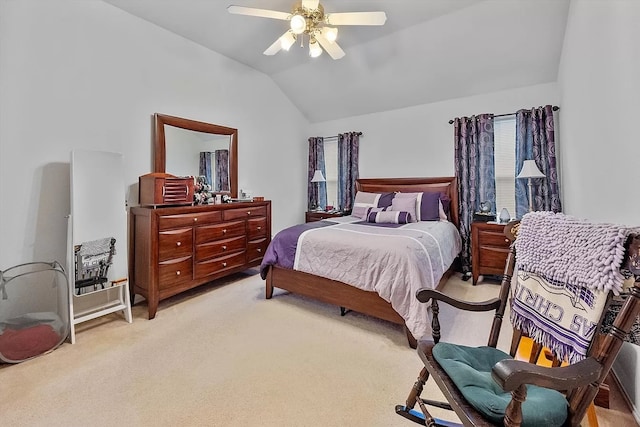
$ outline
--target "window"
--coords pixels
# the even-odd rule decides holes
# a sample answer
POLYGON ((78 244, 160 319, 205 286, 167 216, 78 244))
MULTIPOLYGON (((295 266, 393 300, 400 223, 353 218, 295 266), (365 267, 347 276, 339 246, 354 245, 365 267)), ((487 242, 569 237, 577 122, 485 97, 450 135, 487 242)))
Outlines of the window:
POLYGON ((494 154, 495 168, 496 190, 496 205, 497 215, 505 207, 508 211, 513 219, 516 215, 515 190, 515 135, 516 123, 515 114, 503 117, 498 117, 494 119, 494 154))
POLYGON ((334 139, 329 141, 324 141, 325 173, 327 197, 327 205, 333 206, 334 208, 338 208, 336 204, 338 201, 338 140, 334 139))

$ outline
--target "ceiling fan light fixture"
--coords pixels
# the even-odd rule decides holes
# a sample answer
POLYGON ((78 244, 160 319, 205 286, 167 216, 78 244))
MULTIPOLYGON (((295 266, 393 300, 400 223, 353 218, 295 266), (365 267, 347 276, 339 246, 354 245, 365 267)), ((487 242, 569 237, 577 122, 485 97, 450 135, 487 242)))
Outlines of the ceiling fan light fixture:
POLYGON ((295 35, 290 31, 289 31, 282 36, 281 36, 280 40, 281 48, 284 50, 289 51, 290 47, 295 43, 296 39, 295 35))
POLYGON ((322 32, 325 37, 329 42, 334 43, 337 39, 338 32, 338 28, 332 27, 323 27, 323 31, 322 32))
POLYGON ((315 39, 311 38, 309 44, 309 56, 313 58, 315 58, 321 55, 322 53, 322 49, 315 39))
POLYGON ((307 25, 305 17, 299 14, 296 14, 291 17, 290 22, 290 27, 294 34, 302 34, 306 29, 307 25))

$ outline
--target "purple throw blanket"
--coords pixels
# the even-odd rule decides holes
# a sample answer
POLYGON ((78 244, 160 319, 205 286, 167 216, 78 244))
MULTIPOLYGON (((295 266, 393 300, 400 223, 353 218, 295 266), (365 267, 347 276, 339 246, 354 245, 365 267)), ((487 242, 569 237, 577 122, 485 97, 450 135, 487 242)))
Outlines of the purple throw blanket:
POLYGON ((285 229, 276 234, 269 245, 266 251, 260 267, 260 274, 262 279, 266 279, 268 268, 271 265, 277 265, 289 269, 293 269, 298 239, 301 234, 306 231, 312 229, 334 225, 336 224, 328 221, 317 221, 296 225, 285 229))

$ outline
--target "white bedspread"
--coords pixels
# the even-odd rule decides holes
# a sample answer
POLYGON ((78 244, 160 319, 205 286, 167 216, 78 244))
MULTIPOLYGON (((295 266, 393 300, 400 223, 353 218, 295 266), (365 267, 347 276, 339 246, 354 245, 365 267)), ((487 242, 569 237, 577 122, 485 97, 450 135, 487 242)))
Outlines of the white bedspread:
POLYGON ((435 288, 461 249, 461 238, 455 226, 448 221, 420 222, 403 225, 397 228, 380 227, 375 225, 354 223, 346 217, 335 225, 306 231, 298 238, 294 269, 343 282, 368 291, 374 291, 391 304, 395 311, 403 317, 409 330, 417 338, 431 335, 430 317, 428 312, 429 304, 420 303, 415 296, 417 290, 422 287, 435 288))

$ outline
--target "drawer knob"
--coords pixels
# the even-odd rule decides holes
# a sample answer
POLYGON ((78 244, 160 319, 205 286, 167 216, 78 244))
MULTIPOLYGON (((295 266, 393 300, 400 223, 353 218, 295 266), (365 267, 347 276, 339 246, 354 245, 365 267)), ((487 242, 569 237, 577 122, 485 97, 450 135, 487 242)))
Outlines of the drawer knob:
POLYGON ((181 273, 179 269, 177 272, 176 270, 176 274, 178 277, 181 273))
POLYGON ((251 211, 247 211, 247 215, 251 215, 251 211))
POLYGON ((508 243, 509 243, 509 239, 506 239, 505 237, 505 242, 508 243))
POLYGON ((227 247, 226 245, 224 246, 222 246, 222 250, 225 251, 226 251, 227 247))
POLYGON ((223 229, 222 232, 224 234, 228 233, 227 232, 227 229, 223 229))
POLYGON ((197 222, 198 218, 197 217, 192 220, 195 222, 197 222))
POLYGON ((223 267, 226 267, 227 265, 226 261, 225 263, 224 261, 222 264, 223 267))
POLYGON ((259 253, 261 253, 261 248, 258 248, 257 251, 259 253))
POLYGON ((259 226, 258 225, 257 230, 261 230, 261 228, 263 227, 259 226))
POLYGON ((176 244, 177 246, 181 246, 181 242, 179 240, 176 244))

